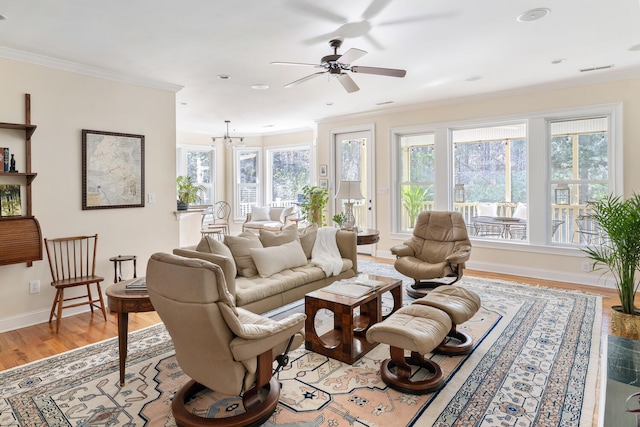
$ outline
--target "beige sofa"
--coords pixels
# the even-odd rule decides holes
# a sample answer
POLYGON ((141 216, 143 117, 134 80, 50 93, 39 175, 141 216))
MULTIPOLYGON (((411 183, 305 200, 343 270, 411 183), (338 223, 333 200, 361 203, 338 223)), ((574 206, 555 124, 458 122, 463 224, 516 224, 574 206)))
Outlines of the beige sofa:
POLYGON ((295 225, 287 226, 282 232, 272 232, 260 229, 260 237, 251 232, 243 233, 239 236, 225 236, 225 244, 207 236, 196 246, 174 249, 173 254, 185 257, 204 259, 220 266, 224 273, 229 291, 235 296, 235 305, 259 314, 303 298, 305 294, 329 285, 335 281, 356 276, 357 272, 357 250, 355 233, 343 230, 338 231, 335 236, 338 249, 342 258, 342 264, 339 274, 327 276, 321 268, 310 263, 311 253, 317 230, 311 227, 299 231, 295 225), (303 265, 280 270, 277 266, 282 258, 285 263, 301 258, 303 265), (247 247, 253 246, 254 258, 262 271, 256 271, 256 266, 252 264, 247 247), (261 264, 259 258, 255 256, 260 251, 264 255, 261 264), (299 243, 294 244, 291 239, 299 243), (242 241, 240 249, 238 243, 242 241))
POLYGON ((254 206, 251 212, 248 213, 242 227, 242 232, 249 230, 256 231, 263 229, 271 231, 280 231, 285 227, 290 219, 296 215, 294 206, 286 207, 274 207, 266 206, 262 207, 254 206))

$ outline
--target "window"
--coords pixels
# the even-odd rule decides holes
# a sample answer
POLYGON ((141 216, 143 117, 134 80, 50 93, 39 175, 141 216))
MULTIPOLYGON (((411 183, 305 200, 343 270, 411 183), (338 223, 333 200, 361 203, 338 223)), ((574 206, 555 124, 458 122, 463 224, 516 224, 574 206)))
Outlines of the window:
POLYGON ((454 209, 463 213, 472 235, 485 238, 510 239, 526 240, 527 220, 526 206, 527 200, 527 184, 526 180, 527 160, 526 123, 515 123, 506 125, 461 129, 451 131, 454 156, 454 182, 458 201, 454 201, 454 209))
POLYGON ((548 121, 550 140, 550 161, 549 176, 551 200, 550 209, 552 222, 557 225, 552 241, 556 243, 569 244, 587 244, 598 238, 599 232, 594 224, 588 217, 587 202, 605 197, 610 193, 609 154, 609 117, 582 118, 548 121))
POLYGON ((400 220, 396 227, 402 231, 407 231, 415 225, 416 217, 420 211, 433 209, 433 204, 435 188, 435 139, 433 133, 425 133, 410 135, 399 135, 398 140, 397 166, 400 175, 398 193, 402 199, 396 205, 396 217, 400 220))
POLYGON ((205 205, 210 205, 215 203, 215 179, 216 175, 215 170, 215 149, 205 146, 178 146, 177 159, 178 163, 177 167, 178 175, 190 176, 195 183, 203 185, 206 189, 200 196, 201 198, 200 204, 205 205))
POLYGON ((302 188, 311 183, 311 149, 309 145, 304 146, 268 149, 266 151, 266 192, 265 197, 267 203, 273 206, 290 206, 298 200, 298 194, 302 193, 302 188))
POLYGON ((262 191, 260 183, 261 169, 261 152, 259 148, 234 148, 234 161, 235 191, 235 198, 234 215, 236 220, 244 219, 254 205, 259 205, 261 201, 260 195, 262 191))

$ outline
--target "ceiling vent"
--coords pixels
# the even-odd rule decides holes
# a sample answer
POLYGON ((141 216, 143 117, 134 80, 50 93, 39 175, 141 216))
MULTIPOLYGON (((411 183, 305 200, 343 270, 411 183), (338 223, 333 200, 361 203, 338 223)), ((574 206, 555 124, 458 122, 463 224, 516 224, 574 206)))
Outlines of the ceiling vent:
POLYGON ((608 65, 595 67, 580 69, 580 72, 585 72, 601 70, 613 68, 614 65, 612 64, 610 65, 608 65))

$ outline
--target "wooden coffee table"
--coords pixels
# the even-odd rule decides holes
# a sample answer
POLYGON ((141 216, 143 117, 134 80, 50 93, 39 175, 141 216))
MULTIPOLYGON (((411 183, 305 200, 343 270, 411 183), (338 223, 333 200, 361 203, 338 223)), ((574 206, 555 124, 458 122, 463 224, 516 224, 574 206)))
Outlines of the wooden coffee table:
POLYGON ((318 353, 346 363, 352 364, 365 354, 375 347, 378 343, 369 343, 366 339, 366 331, 374 324, 383 320, 402 306, 402 281, 385 277, 365 274, 360 274, 358 278, 382 281, 386 284, 360 297, 352 297, 341 295, 320 289, 305 295, 305 313, 307 317, 305 323, 305 348, 318 353), (326 309, 334 312, 334 324, 333 329, 319 336, 315 328, 315 317, 320 309, 326 309), (386 316, 382 316, 382 297, 385 292, 391 292, 394 304, 392 311, 386 316), (359 314, 355 315, 358 310, 359 314))

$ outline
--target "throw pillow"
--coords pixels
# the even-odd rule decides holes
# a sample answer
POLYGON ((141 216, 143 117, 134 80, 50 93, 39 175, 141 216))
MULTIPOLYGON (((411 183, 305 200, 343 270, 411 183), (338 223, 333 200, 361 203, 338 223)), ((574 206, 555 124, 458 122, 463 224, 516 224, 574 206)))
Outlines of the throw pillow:
POLYGON ((497 210, 498 208, 496 203, 478 203, 476 207, 476 215, 479 216, 484 216, 493 217, 497 216, 497 210))
POLYGON ((286 222, 287 217, 293 213, 294 209, 293 205, 289 207, 286 207, 281 213, 279 221, 280 220, 284 225, 286 222))
POLYGON ((306 265, 308 261, 299 242, 293 241, 282 245, 264 248, 250 248, 249 251, 254 262, 261 277, 268 277, 283 270, 302 266, 306 265))
POLYGON ((265 207, 253 206, 252 209, 251 221, 271 221, 269 213, 270 207, 266 206, 265 207))
POLYGON ((527 217, 527 205, 522 203, 518 203, 516 208, 512 216, 512 217, 522 219, 526 219, 527 217))
POLYGON ((262 229, 259 231, 260 235, 260 239, 264 248, 269 247, 277 246, 294 241, 299 240, 297 226, 294 224, 291 225, 286 227, 280 232, 275 232, 267 230, 262 229))
POLYGON ((201 240, 196 248, 196 251, 210 253, 227 257, 233 260, 233 255, 229 247, 222 242, 210 236, 204 236, 201 240))
POLYGON ((250 248, 261 248, 263 247, 257 235, 251 232, 246 232, 236 236, 227 235, 224 242, 228 246, 236 263, 238 275, 249 277, 253 276, 257 274, 257 268, 251 257, 250 252, 250 248))
POLYGON ((318 229, 318 225, 314 223, 299 231, 299 235, 300 243, 303 249, 305 256, 309 259, 311 258, 312 250, 315 243, 316 238, 318 229))

